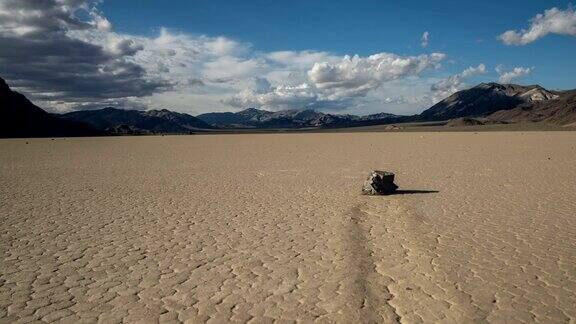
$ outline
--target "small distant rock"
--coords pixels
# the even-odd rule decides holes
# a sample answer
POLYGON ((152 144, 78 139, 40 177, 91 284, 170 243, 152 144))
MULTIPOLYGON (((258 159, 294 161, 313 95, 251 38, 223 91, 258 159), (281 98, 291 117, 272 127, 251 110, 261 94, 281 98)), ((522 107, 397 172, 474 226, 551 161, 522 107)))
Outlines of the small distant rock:
POLYGON ((404 128, 405 127, 394 125, 389 125, 385 127, 385 130, 403 130, 404 128))
POLYGON ((468 118, 464 117, 462 118, 457 118, 449 120, 445 126, 448 127, 472 126, 485 125, 485 122, 481 120, 473 118, 468 118))
POLYGON ((387 195, 392 193, 396 191, 398 187, 394 182, 395 175, 392 172, 375 170, 371 172, 368 178, 364 183, 362 190, 362 195, 387 195))
POLYGON ((448 127, 453 127, 474 126, 490 125, 503 124, 508 124, 508 122, 506 121, 487 119, 489 118, 478 118, 460 117, 462 118, 457 118, 451 119, 447 122, 445 126, 448 127))
POLYGON ((113 135, 148 135, 152 133, 148 130, 139 128, 135 126, 126 124, 120 124, 112 127, 106 128, 105 131, 106 132, 113 135))

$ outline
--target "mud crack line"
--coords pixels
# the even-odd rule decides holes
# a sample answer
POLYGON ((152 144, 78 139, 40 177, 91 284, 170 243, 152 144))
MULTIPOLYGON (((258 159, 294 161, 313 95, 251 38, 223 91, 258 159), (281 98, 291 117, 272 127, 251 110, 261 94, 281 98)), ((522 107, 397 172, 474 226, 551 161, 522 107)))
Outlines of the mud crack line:
POLYGON ((355 206, 350 212, 350 218, 348 223, 346 232, 348 233, 345 247, 348 253, 349 271, 355 287, 355 297, 361 301, 360 311, 362 315, 367 322, 401 322, 401 317, 397 312, 395 307, 389 303, 394 297, 388 287, 394 280, 390 277, 384 275, 376 271, 376 265, 374 253, 374 246, 370 238, 373 226, 370 220, 370 215, 362 210, 360 206, 355 206))

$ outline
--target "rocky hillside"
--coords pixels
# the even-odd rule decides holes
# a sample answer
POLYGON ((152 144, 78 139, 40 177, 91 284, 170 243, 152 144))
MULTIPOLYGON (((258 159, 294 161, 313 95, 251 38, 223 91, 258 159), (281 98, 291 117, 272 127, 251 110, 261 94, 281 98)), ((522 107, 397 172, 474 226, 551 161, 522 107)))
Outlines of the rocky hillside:
POLYGON ((538 100, 523 104, 508 110, 500 110, 487 117, 494 120, 517 122, 545 122, 558 125, 569 125, 576 126, 576 90, 561 92, 557 92, 555 98, 550 100, 538 100))
POLYGON ((460 91, 439 102, 419 115, 421 120, 445 120, 462 117, 482 117, 487 116, 497 111, 513 109, 522 105, 531 105, 535 103, 545 102, 556 99, 560 96, 557 92, 550 91, 536 85, 530 86, 523 86, 510 84, 484 83, 469 89, 460 91))
POLYGON ((80 111, 68 113, 63 115, 65 119, 86 123, 99 130, 114 134, 126 134, 187 133, 201 129, 211 129, 213 127, 193 116, 186 114, 174 112, 165 109, 161 110, 140 111, 134 110, 126 110, 109 107, 104 109, 96 110, 80 111))
POLYGON ((88 136, 101 135, 101 133, 86 124, 61 118, 59 116, 50 114, 35 105, 31 102, 23 95, 10 89, 6 82, 0 77, 0 137, 4 138, 11 137, 55 137, 88 136))

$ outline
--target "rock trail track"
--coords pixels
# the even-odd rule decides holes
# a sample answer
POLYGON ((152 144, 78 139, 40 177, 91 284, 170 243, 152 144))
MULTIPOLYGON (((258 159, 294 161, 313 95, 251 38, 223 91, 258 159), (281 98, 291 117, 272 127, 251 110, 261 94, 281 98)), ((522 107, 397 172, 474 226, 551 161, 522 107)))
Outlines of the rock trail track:
POLYGON ((234 135, 11 140, 0 140, 0 323, 54 322, 207 323, 239 322, 258 323, 417 323, 421 322, 468 323, 573 323, 576 319, 576 148, 576 132, 515 133, 387 133, 234 135), (408 193, 381 197, 360 196, 361 183, 372 168, 395 171, 400 188, 408 193), (428 190, 437 192, 409 194, 410 190, 428 190))

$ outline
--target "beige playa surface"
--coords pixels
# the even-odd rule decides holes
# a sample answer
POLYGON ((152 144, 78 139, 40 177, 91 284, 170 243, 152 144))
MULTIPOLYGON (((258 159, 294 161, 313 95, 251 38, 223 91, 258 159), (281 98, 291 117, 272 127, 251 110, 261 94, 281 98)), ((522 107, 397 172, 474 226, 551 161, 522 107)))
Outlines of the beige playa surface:
POLYGON ((574 322, 576 318, 576 132, 492 132, 488 133, 379 133, 275 134, 12 140, 0 140, 0 322, 58 321, 69 322, 216 322, 371 322, 574 322), (359 196, 361 184, 371 169, 393 170, 403 194, 383 197, 359 196))

